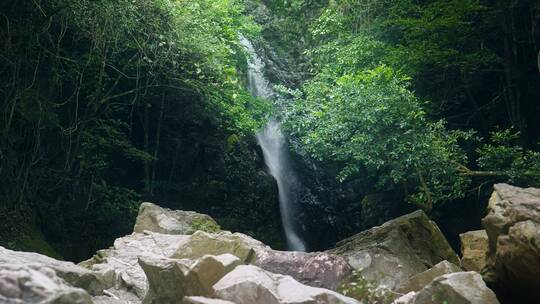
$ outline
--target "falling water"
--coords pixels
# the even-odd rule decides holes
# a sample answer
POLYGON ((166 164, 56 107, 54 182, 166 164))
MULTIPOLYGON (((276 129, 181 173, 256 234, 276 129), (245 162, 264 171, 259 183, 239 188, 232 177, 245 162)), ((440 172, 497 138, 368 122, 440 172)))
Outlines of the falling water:
MULTIPOLYGON (((288 249, 298 251, 306 251, 305 245, 297 231, 297 226, 294 221, 295 207, 298 197, 297 189, 299 185, 298 179, 292 169, 291 158, 289 153, 287 140, 280 127, 280 123, 275 118, 271 118, 265 127, 257 133, 256 137, 258 142, 262 149, 265 162, 271 175, 276 179, 278 187, 280 207, 282 222, 285 233, 288 249)), ((274 95, 269 82, 264 75, 264 70, 265 64, 257 54, 251 42, 244 37, 240 36, 241 43, 250 56, 248 60, 248 72, 249 90, 253 96, 272 99, 274 95)))

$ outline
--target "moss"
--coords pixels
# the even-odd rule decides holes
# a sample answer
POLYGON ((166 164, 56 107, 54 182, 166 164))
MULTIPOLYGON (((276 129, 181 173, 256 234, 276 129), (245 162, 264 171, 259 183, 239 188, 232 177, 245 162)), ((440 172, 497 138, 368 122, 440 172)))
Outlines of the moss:
POLYGON ((0 245, 12 250, 34 252, 40 253, 56 259, 62 259, 62 256, 51 246, 35 223, 31 212, 16 212, 3 209, 0 213, 3 217, 0 217, 0 245))
POLYGON ((196 231, 202 231, 210 233, 213 233, 221 231, 221 227, 212 219, 208 217, 204 216, 198 216, 193 219, 191 224, 195 232, 196 231))
POLYGON ((20 239, 15 241, 16 243, 16 247, 21 250, 40 253, 56 259, 62 259, 62 257, 45 239, 42 233, 35 227, 32 226, 27 229, 26 233, 23 234, 20 239))

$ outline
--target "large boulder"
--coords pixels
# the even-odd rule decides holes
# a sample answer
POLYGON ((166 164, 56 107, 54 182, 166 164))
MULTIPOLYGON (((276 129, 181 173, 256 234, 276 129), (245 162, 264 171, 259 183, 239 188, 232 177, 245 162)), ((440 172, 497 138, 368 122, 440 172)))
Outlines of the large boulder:
POLYGON ((443 260, 459 265, 459 259, 435 223, 430 220, 423 211, 417 211, 387 222, 380 226, 374 227, 338 243, 336 248, 329 250, 330 253, 343 256, 353 268, 359 271, 363 277, 385 288, 394 289, 401 283, 416 274, 427 270, 443 260))
POLYGON ((317 304, 321 303, 344 304, 360 304, 356 300, 344 296, 329 290, 307 286, 296 281, 292 277, 271 273, 252 265, 243 265, 237 267, 213 286, 215 291, 214 297, 232 302, 238 304, 251 304, 255 303, 262 304, 317 304))
POLYGON ((150 231, 165 234, 178 234, 189 235, 199 230, 209 232, 216 232, 220 231, 220 227, 210 216, 190 211, 173 210, 161 207, 151 203, 146 202, 141 204, 134 228, 134 232, 139 232, 150 231))
POLYGON ((274 250, 260 242, 244 234, 224 231, 217 233, 209 233, 198 231, 189 237, 188 241, 177 249, 171 258, 182 259, 197 259, 205 255, 219 255, 227 253, 237 256, 243 263, 252 264, 277 274, 289 275, 304 284, 316 287, 326 288, 335 290, 344 278, 350 274, 352 269, 343 257, 323 252, 314 253, 294 252, 286 252, 274 250))
POLYGON ((462 270, 460 267, 447 261, 443 261, 430 268, 430 269, 415 275, 411 277, 400 285, 396 290, 399 293, 405 294, 414 291, 419 291, 431 282, 436 278, 440 276, 445 274, 457 272, 461 272, 462 270))
POLYGON ((21 264, 2 264, 0 267, 0 303, 11 304, 30 304, 35 303, 58 304, 93 304, 90 296, 85 290, 71 286, 56 274, 55 270, 42 265, 35 264, 28 266, 21 264))
POLYGON ((477 230, 475 231, 470 231, 459 235, 461 243, 461 251, 462 255, 461 262, 461 267, 468 271, 475 271, 480 272, 486 265, 486 259, 488 252, 488 238, 487 234, 485 230, 477 230))
POLYGON ((493 292, 486 285, 479 274, 475 272, 457 272, 444 275, 438 277, 429 284, 417 292, 411 292, 397 299, 393 304, 429 304, 438 303, 461 304, 498 304, 499 302, 493 292))
POLYGON ((180 247, 189 240, 189 236, 181 235, 171 235, 146 232, 148 233, 135 233, 115 240, 113 247, 99 251, 90 259, 79 264, 84 267, 98 273, 105 279, 109 286, 114 289, 109 291, 114 294, 127 290, 134 293, 137 297, 141 299, 145 296, 148 285, 146 276, 138 261, 139 257, 164 258, 168 258, 180 247))
POLYGON ((540 293, 537 292, 540 285, 540 189, 515 187, 507 184, 496 184, 487 209, 488 213, 482 221, 489 239, 489 251, 484 278, 499 288, 507 290, 535 302, 540 302, 540 293))
POLYGON ((215 256, 207 255, 196 261, 185 259, 151 258, 140 258, 139 263, 144 270, 149 282, 150 288, 144 299, 144 304, 169 304, 180 303, 185 296, 208 296, 213 294, 212 286, 217 282, 225 275, 239 265, 240 261, 237 257, 230 254, 223 254, 225 255, 215 256))
POLYGON ((262 243, 246 235, 239 233, 232 233, 227 231, 223 231, 218 233, 207 233, 202 231, 198 231, 189 237, 187 242, 181 246, 179 246, 172 256, 172 258, 181 259, 197 259, 205 255, 219 255, 227 253, 237 256, 242 262, 247 263, 255 259, 255 250, 269 250, 270 248, 262 243))
POLYGON ((340 286, 341 282, 351 274, 352 269, 345 259, 339 256, 322 252, 307 253, 303 252, 287 252, 272 250, 257 250, 255 259, 251 263, 265 270, 278 274, 289 275, 301 283, 309 286, 325 288, 335 290, 340 286))
POLYGON ((100 274, 78 266, 70 262, 60 261, 37 253, 14 251, 1 247, 0 248, 0 267, 9 266, 24 266, 36 269, 52 269, 57 276, 61 278, 69 284, 75 287, 81 288, 93 295, 100 295, 104 289, 109 287, 108 282, 100 274))

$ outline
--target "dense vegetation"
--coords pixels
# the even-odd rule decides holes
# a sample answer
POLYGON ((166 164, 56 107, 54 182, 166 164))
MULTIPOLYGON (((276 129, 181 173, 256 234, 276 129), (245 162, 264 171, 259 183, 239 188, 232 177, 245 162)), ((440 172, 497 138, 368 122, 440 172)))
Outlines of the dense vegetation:
MULTIPOLYGON (((238 32, 252 39, 260 49, 273 49, 266 58, 275 64, 268 77, 280 86, 279 113, 298 153, 324 165, 331 177, 352 187, 357 205, 365 194, 387 190, 430 212, 489 191, 491 183, 505 181, 524 186, 540 186, 540 120, 540 82, 538 62, 540 47, 540 3, 536 0, 497 1, 493 0, 293 0, 263 1, 223 0, 37 0, 0 2, 0 98, 1 102, 0 177, 0 246, 43 251, 77 261, 110 244, 113 239, 130 231, 138 204, 147 199, 172 208, 195 210, 213 215, 224 228, 246 232, 278 248, 282 244, 275 183, 267 174, 253 136, 271 110, 268 102, 251 97, 246 90, 246 57, 238 41, 238 32)), ((358 221, 351 216, 343 221, 358 221)))
POLYGON ((303 65, 308 67, 311 77, 295 90, 283 89, 285 110, 283 115, 292 136, 298 140, 302 149, 321 161, 334 163, 339 169, 338 179, 345 181, 359 178, 381 190, 401 189, 409 201, 431 210, 435 203, 446 202, 465 196, 468 191, 486 183, 506 181, 522 185, 540 185, 540 156, 538 152, 539 128, 535 116, 539 109, 540 85, 537 62, 540 12, 539 1, 487 1, 467 0, 445 1, 382 1, 273 1, 268 4, 281 16, 266 28, 269 38, 275 32, 286 31, 279 42, 283 45, 296 45, 298 49, 304 49, 303 65), (296 44, 292 40, 296 37, 304 37, 296 44))
POLYGON ((274 185, 266 176, 257 181, 252 180, 262 166, 257 156, 253 154, 251 135, 259 126, 267 105, 252 98, 244 88, 242 69, 245 65, 245 57, 237 40, 237 32, 254 35, 258 28, 244 13, 239 1, 142 1, 114 0, 88 1, 57 0, 45 1, 2 2, 0 6, 1 28, 0 72, 2 101, 0 163, 2 214, 2 245, 38 251, 40 246, 23 240, 36 238, 37 231, 44 231, 61 254, 72 259, 84 258, 97 249, 107 247, 115 237, 130 232, 139 202, 144 199, 158 200, 161 204, 208 212, 238 228, 255 231, 257 223, 271 223, 279 231, 279 225, 270 219, 277 216, 274 185))

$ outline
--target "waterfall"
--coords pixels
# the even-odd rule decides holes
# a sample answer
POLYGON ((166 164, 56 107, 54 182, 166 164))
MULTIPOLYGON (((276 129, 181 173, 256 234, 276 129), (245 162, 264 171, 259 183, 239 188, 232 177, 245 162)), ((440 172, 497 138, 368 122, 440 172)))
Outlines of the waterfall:
MULTIPOLYGON (((295 222, 295 215, 297 210, 299 180, 292 168, 290 154, 287 140, 281 129, 280 123, 276 118, 271 118, 265 127, 256 134, 257 142, 262 148, 265 164, 267 165, 269 172, 275 179, 278 187, 280 207, 280 211, 288 249, 298 251, 305 251, 306 247, 298 232, 298 226, 295 222)), ((251 42, 244 37, 240 35, 240 42, 250 56, 248 59, 248 84, 250 93, 254 96, 269 99, 274 98, 274 93, 269 82, 264 75, 265 64, 257 54, 251 42)))

